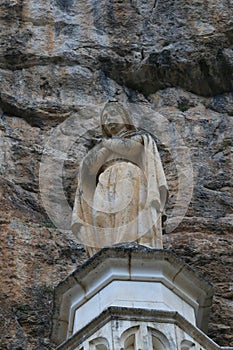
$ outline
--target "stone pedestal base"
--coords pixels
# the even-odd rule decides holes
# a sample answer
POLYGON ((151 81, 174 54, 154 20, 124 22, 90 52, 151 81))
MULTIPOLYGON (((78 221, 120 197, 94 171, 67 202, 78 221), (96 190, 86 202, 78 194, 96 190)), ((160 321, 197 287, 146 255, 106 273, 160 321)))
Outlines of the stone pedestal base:
POLYGON ((213 342, 203 333, 207 327, 209 309, 211 305, 213 290, 212 286, 180 260, 167 251, 150 249, 142 246, 105 248, 90 259, 58 286, 55 292, 55 312, 53 322, 53 340, 58 344, 62 344, 56 349, 63 350, 168 350, 186 350, 190 349, 205 350, 217 350, 221 348, 213 342))

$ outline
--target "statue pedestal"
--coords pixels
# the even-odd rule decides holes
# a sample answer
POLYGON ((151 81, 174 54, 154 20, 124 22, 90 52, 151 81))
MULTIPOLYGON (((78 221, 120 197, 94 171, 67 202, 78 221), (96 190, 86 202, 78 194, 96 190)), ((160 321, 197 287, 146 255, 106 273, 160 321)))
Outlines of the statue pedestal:
POLYGON ((202 349, 221 349, 202 332, 207 330, 209 311, 212 301, 213 289, 211 285, 176 257, 167 251, 161 250, 156 250, 141 246, 127 247, 122 246, 113 248, 105 248, 81 266, 56 288, 52 337, 54 342, 59 345, 56 349, 63 350, 128 350, 133 349, 137 350, 202 349))

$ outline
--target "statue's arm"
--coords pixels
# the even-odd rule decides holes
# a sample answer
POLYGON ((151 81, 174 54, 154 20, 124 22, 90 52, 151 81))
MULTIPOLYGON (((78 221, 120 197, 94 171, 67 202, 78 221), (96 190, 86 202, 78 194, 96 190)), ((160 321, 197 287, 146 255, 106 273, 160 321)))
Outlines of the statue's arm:
POLYGON ((130 154, 131 155, 135 155, 139 153, 142 149, 142 145, 143 141, 141 135, 136 135, 130 138, 126 138, 114 137, 110 139, 105 139, 103 140, 103 144, 106 148, 115 153, 121 154, 126 156, 130 154))
POLYGON ((91 151, 89 151, 84 160, 85 165, 86 169, 88 169, 89 174, 93 175, 97 173, 102 164, 104 164, 105 160, 106 160, 110 153, 110 151, 105 147, 101 143, 93 148, 91 151))

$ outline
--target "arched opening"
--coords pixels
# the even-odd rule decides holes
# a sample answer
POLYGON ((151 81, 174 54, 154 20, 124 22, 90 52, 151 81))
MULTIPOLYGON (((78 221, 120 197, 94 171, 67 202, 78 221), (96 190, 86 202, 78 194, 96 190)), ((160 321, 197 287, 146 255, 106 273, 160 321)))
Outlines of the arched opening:
POLYGON ((107 345, 101 344, 99 344, 95 346, 95 350, 107 350, 109 349, 105 346, 107 345))
POLYGON ((152 349, 155 350, 173 350, 174 348, 165 335, 161 332, 156 329, 152 328, 153 327, 148 327, 148 331, 150 338, 151 336, 152 349))
POLYGON ((121 339, 121 350, 135 350, 136 348, 136 335, 139 330, 139 326, 135 326, 137 327, 132 327, 128 329, 122 334, 121 339))
POLYGON ((108 339, 102 338, 104 337, 100 337, 95 339, 91 341, 90 340, 89 346, 90 344, 90 350, 109 350, 109 344, 107 340, 108 339))
POLYGON ((152 346, 153 350, 165 350, 163 343, 156 337, 152 335, 152 346))
POLYGON ((135 334, 133 334, 127 338, 124 344, 124 350, 135 350, 135 334))

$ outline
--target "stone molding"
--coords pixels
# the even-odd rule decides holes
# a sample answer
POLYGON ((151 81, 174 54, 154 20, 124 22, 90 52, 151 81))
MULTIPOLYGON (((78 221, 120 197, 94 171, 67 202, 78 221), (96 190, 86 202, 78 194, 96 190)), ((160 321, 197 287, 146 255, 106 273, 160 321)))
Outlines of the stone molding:
POLYGON ((108 323, 114 320, 121 321, 127 321, 132 322, 137 320, 138 324, 148 322, 169 324, 175 325, 197 342, 201 345, 203 349, 212 350, 233 350, 233 347, 220 347, 208 337, 200 330, 189 322, 177 312, 150 310, 130 308, 111 307, 105 310, 96 318, 72 337, 64 342, 55 349, 58 350, 75 350, 79 348, 85 341, 102 328, 108 323))
MULTIPOLYGON (((142 246, 120 246, 109 248, 104 248, 75 271, 64 281, 59 284, 55 291, 54 302, 54 310, 52 338, 55 343, 59 344, 73 335, 73 329, 75 314, 76 310, 86 303, 110 284, 114 281, 132 281, 160 283, 174 293, 174 295, 184 300, 186 304, 191 306, 195 312, 195 322, 192 324, 205 331, 207 324, 210 306, 212 302, 213 288, 211 284, 205 280, 195 271, 169 251, 152 249, 142 246)), ((110 305, 106 305, 99 313, 103 312, 110 305)), ((90 323, 92 319, 87 319, 86 322, 90 323)), ((94 319, 98 315, 92 315, 94 319)))

